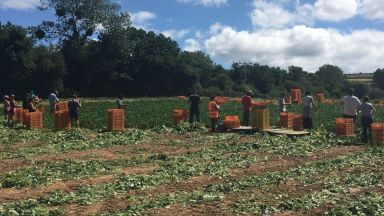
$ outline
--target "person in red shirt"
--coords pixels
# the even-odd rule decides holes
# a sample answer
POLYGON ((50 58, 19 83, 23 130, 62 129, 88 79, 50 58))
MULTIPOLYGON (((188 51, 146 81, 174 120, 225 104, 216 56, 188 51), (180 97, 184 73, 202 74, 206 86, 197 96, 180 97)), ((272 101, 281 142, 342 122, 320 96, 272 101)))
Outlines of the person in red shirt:
POLYGON ((247 91, 245 95, 242 97, 243 113, 242 126, 248 126, 249 124, 249 116, 250 114, 252 101, 251 101, 253 93, 251 92, 253 91, 247 91))
POLYGON ((208 104, 208 117, 210 118, 211 122, 211 127, 210 131, 213 132, 215 132, 216 126, 217 121, 219 116, 219 112, 220 106, 218 106, 215 100, 215 97, 213 96, 209 98, 211 99, 210 100, 208 104))

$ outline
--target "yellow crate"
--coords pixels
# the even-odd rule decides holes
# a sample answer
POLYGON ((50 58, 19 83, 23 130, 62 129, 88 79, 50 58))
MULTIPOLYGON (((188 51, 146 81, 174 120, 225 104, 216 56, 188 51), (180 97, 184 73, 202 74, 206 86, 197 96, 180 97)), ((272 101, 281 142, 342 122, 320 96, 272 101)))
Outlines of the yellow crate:
POLYGON ((268 109, 263 109, 259 110, 252 110, 251 113, 251 124, 252 128, 259 129, 269 129, 270 127, 270 114, 268 109))

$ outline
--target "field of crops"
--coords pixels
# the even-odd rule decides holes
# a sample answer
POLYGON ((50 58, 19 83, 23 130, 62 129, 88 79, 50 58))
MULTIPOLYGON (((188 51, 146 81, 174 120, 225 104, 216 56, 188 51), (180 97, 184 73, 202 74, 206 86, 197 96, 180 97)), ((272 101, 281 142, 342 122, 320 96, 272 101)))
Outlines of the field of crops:
MULTIPOLYGON (((204 124, 208 124, 206 107, 207 99, 203 100, 201 109, 202 123, 190 126, 186 124, 172 128, 172 110, 178 108, 188 108, 187 102, 174 99, 139 99, 129 101, 126 116, 126 125, 129 129, 118 133, 106 132, 107 118, 106 109, 115 107, 114 101, 98 100, 81 101, 83 106, 80 111, 80 123, 83 129, 66 131, 53 131, 53 115, 44 113, 44 129, 31 131, 17 126, 11 128, 0 125, 0 215, 250 215, 384 215, 384 147, 366 146, 359 143, 357 138, 336 137, 333 132, 335 118, 341 115, 341 105, 321 105, 315 108, 314 129, 309 136, 294 138, 283 136, 271 136, 261 133, 250 134, 208 133, 204 124)), ((231 102, 222 106, 220 116, 241 114, 240 103, 231 102)), ((278 105, 270 105, 272 125, 278 122, 278 105)), ((375 121, 383 120, 384 112, 380 107, 375 121)), ((291 106, 291 111, 300 112, 300 106, 291 106)))

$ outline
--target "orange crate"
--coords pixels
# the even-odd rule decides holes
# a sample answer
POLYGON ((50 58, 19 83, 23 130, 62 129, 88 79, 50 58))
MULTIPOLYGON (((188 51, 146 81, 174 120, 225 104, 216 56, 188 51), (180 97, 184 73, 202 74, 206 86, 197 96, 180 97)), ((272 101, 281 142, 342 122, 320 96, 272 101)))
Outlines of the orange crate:
POLYGON ((173 112, 172 118, 173 116, 173 122, 175 125, 180 122, 183 121, 187 121, 188 117, 188 111, 186 110, 179 109, 175 109, 173 112))
POLYGON ((108 130, 113 131, 120 131, 124 130, 125 126, 125 120, 124 109, 109 109, 107 110, 108 114, 108 130))
POLYGON ((296 115, 293 115, 293 130, 295 131, 299 131, 303 130, 303 115, 298 114, 294 114, 296 115))
POLYGON ((55 114, 55 128, 56 130, 71 129, 71 123, 69 113, 69 111, 56 111, 55 114))
POLYGON ((240 121, 238 116, 225 116, 224 122, 223 123, 225 127, 225 128, 229 129, 236 128, 240 127, 240 121))
POLYGON ((354 134, 354 123, 352 118, 336 118, 335 122, 336 122, 335 130, 336 134, 336 135, 345 136, 353 136, 354 134))
POLYGON ((68 103, 66 102, 59 102, 56 104, 56 108, 55 111, 67 111, 68 109, 68 103))
POLYGON ((301 89, 291 89, 291 93, 292 101, 295 103, 301 103, 301 89))
POLYGON ((27 128, 30 129, 41 129, 43 125, 42 122, 42 113, 40 112, 29 112, 27 116, 27 128))
POLYGON ((373 123, 372 125, 371 123, 371 128, 372 144, 380 145, 384 145, 384 123, 373 123))
POLYGON ((289 113, 281 112, 280 115, 280 126, 285 128, 292 129, 293 127, 293 119, 294 113, 289 113))

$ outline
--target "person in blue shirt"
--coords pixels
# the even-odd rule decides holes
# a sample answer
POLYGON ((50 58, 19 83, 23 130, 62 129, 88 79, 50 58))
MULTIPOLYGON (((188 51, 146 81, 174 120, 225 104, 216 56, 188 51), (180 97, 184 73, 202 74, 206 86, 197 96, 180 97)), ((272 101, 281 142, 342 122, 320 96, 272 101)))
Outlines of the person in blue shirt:
POLYGON ((124 96, 120 95, 117 100, 116 102, 118 110, 119 109, 125 109, 126 107, 126 105, 124 105, 123 98, 123 97, 124 96))
POLYGON ((59 92, 55 91, 51 93, 48 98, 49 103, 50 107, 50 111, 53 113, 55 111, 56 105, 59 101, 58 96, 57 98, 58 93, 59 92))

